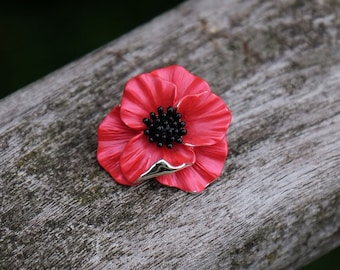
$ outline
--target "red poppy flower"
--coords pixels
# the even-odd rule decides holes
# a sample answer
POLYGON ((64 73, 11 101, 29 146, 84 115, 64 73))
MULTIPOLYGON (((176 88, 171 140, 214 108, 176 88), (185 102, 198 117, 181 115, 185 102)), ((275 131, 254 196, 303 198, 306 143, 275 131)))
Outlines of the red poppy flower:
POLYGON ((200 192, 221 174, 228 151, 226 133, 231 121, 231 113, 221 98, 212 93, 208 84, 202 79, 192 74, 182 67, 175 65, 136 76, 128 81, 125 87, 121 104, 114 108, 99 126, 97 158, 101 166, 118 182, 125 185, 135 185, 147 179, 154 178, 162 184, 178 188, 190 192, 200 192))

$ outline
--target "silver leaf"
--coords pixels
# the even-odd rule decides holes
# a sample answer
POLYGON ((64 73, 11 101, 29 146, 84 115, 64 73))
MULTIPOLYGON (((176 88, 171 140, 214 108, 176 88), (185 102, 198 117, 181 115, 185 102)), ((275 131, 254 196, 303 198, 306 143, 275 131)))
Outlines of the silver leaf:
POLYGON ((166 160, 161 159, 155 163, 144 173, 140 176, 136 182, 139 183, 144 181, 155 177, 173 173, 177 171, 181 170, 186 167, 190 166, 190 164, 186 164, 184 163, 179 166, 173 166, 169 164, 166 160))

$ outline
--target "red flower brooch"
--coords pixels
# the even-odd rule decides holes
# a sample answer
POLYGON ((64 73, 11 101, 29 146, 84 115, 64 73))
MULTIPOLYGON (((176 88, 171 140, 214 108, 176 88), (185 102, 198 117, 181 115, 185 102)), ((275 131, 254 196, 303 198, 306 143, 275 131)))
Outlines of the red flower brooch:
POLYGON ((128 81, 125 87, 121 103, 111 111, 98 128, 98 142, 97 159, 101 166, 119 183, 125 185, 136 185, 147 179, 154 178, 159 182, 165 185, 175 187, 188 192, 200 192, 221 174, 228 151, 226 133, 232 118, 231 113, 221 98, 212 93, 206 81, 192 74, 182 67, 174 65, 136 76, 128 81))

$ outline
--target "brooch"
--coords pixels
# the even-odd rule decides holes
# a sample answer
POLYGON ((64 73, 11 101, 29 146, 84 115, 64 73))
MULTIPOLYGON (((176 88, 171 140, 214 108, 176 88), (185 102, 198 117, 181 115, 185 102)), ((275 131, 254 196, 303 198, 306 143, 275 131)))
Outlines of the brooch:
POLYGON ((139 184, 146 180, 153 178, 164 185, 178 188, 188 192, 201 192, 221 174, 228 152, 226 133, 232 118, 231 112, 222 99, 212 92, 207 82, 201 78, 194 75, 181 66, 174 65, 168 67, 157 69, 149 73, 141 74, 129 80, 125 86, 121 103, 112 110, 99 125, 98 132, 98 140, 97 159, 99 163, 118 183, 131 186, 139 184))

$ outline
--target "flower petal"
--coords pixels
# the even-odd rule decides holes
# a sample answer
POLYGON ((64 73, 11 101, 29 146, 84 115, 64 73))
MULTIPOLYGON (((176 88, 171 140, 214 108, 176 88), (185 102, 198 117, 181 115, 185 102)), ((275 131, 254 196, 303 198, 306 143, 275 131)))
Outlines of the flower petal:
POLYGON ((195 147, 196 161, 193 165, 177 172, 167 175, 157 177, 156 179, 161 183, 168 186, 176 187, 184 191, 191 192, 201 192, 221 174, 228 151, 227 142, 225 136, 221 141, 214 145, 207 146, 195 147))
POLYGON ((149 169, 153 164, 162 159, 166 160, 169 164, 176 167, 185 164, 191 164, 195 162, 195 155, 191 147, 186 146, 182 144, 175 145, 172 149, 168 149, 164 147, 160 148, 154 143, 150 143, 147 138, 144 134, 140 134, 130 140, 126 146, 122 155, 120 159, 120 166, 124 175, 129 182, 133 182, 137 181, 139 177, 149 169))
POLYGON ((205 92, 200 94, 185 97, 179 102, 178 111, 182 114, 182 118, 186 125, 187 134, 183 138, 183 142, 189 145, 199 146, 206 145, 211 145, 216 143, 224 137, 231 121, 231 113, 221 98, 211 92, 205 92))
POLYGON ((142 120, 147 117, 149 117, 149 112, 157 112, 157 108, 162 105, 165 109, 169 106, 174 106, 175 99, 177 91, 175 85, 167 81, 161 79, 149 73, 147 74, 142 74, 129 80, 126 85, 124 91, 121 104, 121 118, 124 123, 131 128, 141 131, 146 127, 142 120))
POLYGON ((176 101, 181 100, 184 96, 198 94, 207 91, 211 91, 209 86, 207 82, 201 78, 194 75, 184 68, 180 66, 176 65, 172 65, 167 67, 155 70, 150 73, 153 74, 165 80, 169 81, 173 83, 177 86, 177 97, 176 101))
POLYGON ((120 107, 118 106, 112 110, 102 122, 99 126, 98 131, 98 140, 97 159, 99 163, 115 180, 121 184, 128 185, 134 184, 126 180, 120 169, 119 162, 120 157, 125 147, 129 140, 138 134, 137 132, 133 130, 128 127, 121 121, 120 116, 120 107))
POLYGON ((196 159, 195 153, 191 146, 189 147, 183 144, 174 144, 172 149, 168 149, 167 147, 163 147, 162 150, 163 159, 173 166, 179 166, 183 164, 185 164, 190 165, 195 163, 196 159))

